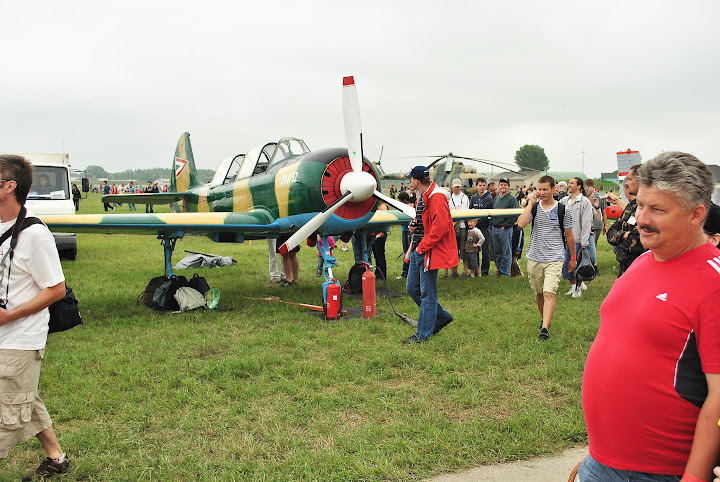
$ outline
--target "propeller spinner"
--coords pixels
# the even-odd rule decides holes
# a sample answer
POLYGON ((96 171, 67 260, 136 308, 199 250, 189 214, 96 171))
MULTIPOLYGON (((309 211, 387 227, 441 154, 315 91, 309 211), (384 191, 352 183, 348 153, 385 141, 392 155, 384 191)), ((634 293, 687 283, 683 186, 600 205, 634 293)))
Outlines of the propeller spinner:
POLYGON ((313 233, 342 205, 349 201, 361 202, 371 197, 377 198, 399 210, 411 217, 415 217, 415 210, 410 206, 384 195, 377 190, 377 181, 373 176, 362 169, 362 133, 358 100, 353 76, 343 77, 343 108, 346 139, 352 172, 348 172, 342 179, 340 185, 342 196, 320 213, 315 216, 294 233, 279 249, 280 255, 285 255, 313 233))

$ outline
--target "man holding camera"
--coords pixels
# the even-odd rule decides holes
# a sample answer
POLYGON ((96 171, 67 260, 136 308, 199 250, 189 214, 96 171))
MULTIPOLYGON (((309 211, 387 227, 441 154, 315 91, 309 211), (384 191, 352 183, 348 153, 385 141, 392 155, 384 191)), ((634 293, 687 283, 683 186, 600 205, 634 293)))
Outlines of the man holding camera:
POLYGON ((23 229, 16 225, 32 183, 32 166, 25 158, 15 155, 0 155, 0 232, 12 232, 17 229, 17 245, 11 249, 12 235, 0 245, 0 318, 0 409, 2 416, 0 427, 0 459, 5 458, 15 444, 37 436, 48 456, 34 473, 22 480, 42 479, 67 471, 70 462, 60 447, 52 426, 51 420, 43 402, 38 396, 39 375, 47 338, 49 317, 48 306, 64 297, 65 293, 64 277, 53 236, 44 224, 38 223, 23 229))

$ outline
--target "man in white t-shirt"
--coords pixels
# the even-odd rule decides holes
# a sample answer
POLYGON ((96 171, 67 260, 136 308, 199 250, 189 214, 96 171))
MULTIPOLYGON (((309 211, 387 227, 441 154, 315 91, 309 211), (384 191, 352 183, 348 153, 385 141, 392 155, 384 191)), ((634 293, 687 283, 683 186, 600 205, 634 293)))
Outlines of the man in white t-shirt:
MULTIPOLYGON (((15 444, 36 435, 48 456, 33 474, 23 479, 44 478, 67 471, 69 463, 56 438, 49 415, 42 400, 37 396, 41 362, 44 356, 48 330, 49 314, 47 307, 65 296, 64 277, 52 234, 43 223, 29 226, 18 233, 17 246, 10 252, 11 236, 0 245, 0 374, 0 409, 3 417, 0 426, 0 459, 4 459, 15 444)), ((0 155, 0 233, 13 230, 32 183, 32 166, 25 158, 14 155, 0 155)), ((33 217, 28 211, 25 217, 33 217)))
MULTIPOLYGON (((459 178, 455 178, 452 182, 451 186, 452 190, 450 197, 448 201, 450 210, 461 209, 469 209, 469 198, 462 190, 462 182, 459 178)), ((465 221, 459 221, 454 223, 456 238, 456 242, 458 247, 459 259, 463 259, 463 273, 462 277, 467 277, 467 264, 464 257, 465 251, 465 244, 467 237, 467 230, 465 221)), ((457 266, 452 269, 452 277, 458 277, 457 266)))
POLYGON ((556 292, 560 282, 565 254, 565 243, 570 249, 569 271, 573 271, 576 266, 575 243, 573 232, 573 220, 571 212, 553 198, 554 178, 546 175, 538 180, 538 189, 529 194, 527 205, 517 222, 521 229, 533 222, 529 245, 526 256, 528 260, 528 276, 536 297, 536 303, 542 318, 539 339, 544 340, 549 339, 549 329, 556 305, 556 292), (541 201, 533 208, 539 197, 541 201))

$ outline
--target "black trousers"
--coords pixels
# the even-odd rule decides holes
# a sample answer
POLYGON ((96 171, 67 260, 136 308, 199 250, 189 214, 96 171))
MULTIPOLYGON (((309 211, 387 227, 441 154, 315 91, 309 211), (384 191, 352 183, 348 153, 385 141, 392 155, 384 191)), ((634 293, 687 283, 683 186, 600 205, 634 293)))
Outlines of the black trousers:
POLYGON ((482 258, 480 267, 481 275, 488 275, 490 266, 491 259, 490 250, 490 245, 492 242, 489 226, 485 228, 479 228, 485 239, 481 249, 481 254, 482 258))
POLYGON ((374 263, 378 270, 376 273, 376 279, 384 279, 385 276, 387 276, 387 269, 385 253, 386 235, 379 238, 375 238, 372 242, 372 255, 374 259, 374 263))

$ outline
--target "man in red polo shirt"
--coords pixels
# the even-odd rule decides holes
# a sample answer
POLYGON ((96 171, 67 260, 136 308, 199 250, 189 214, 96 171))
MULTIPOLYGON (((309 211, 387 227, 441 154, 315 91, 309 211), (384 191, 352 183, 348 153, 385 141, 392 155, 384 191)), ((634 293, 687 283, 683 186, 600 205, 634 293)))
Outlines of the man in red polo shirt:
POLYGON ((636 217, 642 245, 650 250, 637 258, 614 284, 600 309, 601 325, 587 359, 583 382, 583 405, 591 453, 583 462, 578 472, 581 481, 709 481, 720 456, 720 432, 717 425, 720 413, 720 250, 706 240, 702 226, 709 208, 714 181, 712 172, 693 155, 677 152, 666 152, 642 165, 638 172, 639 184, 636 217))

